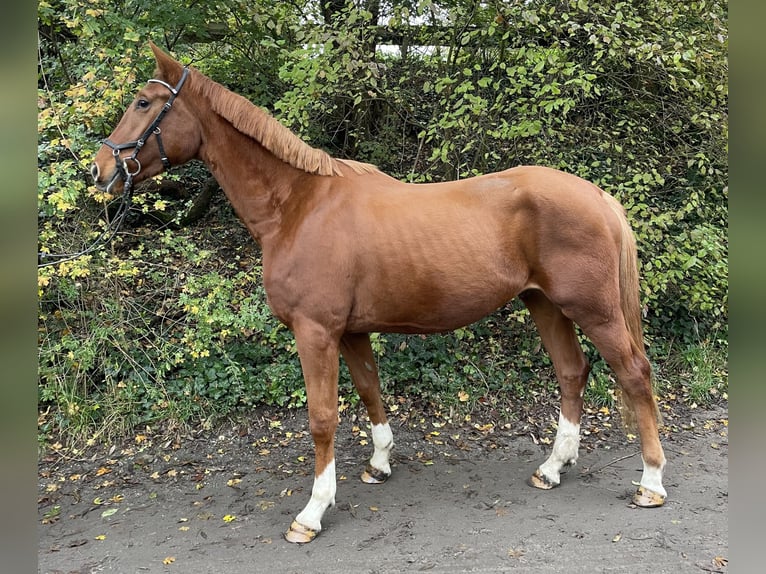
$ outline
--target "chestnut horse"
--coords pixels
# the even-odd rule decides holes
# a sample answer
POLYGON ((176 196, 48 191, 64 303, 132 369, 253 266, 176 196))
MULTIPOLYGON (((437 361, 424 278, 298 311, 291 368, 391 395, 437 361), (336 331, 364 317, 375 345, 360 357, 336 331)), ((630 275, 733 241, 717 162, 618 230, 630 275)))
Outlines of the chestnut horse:
POLYGON ((184 67, 152 44, 157 66, 154 79, 143 87, 95 158, 92 173, 98 188, 118 193, 135 183, 195 158, 202 160, 214 175, 245 226, 262 248, 263 279, 270 309, 294 333, 306 386, 310 427, 315 447, 315 473, 311 498, 284 535, 289 542, 308 543, 318 534, 325 509, 334 504, 336 490, 334 439, 337 423, 339 359, 342 355, 371 420, 374 451, 362 477, 365 482, 382 483, 391 475, 389 456, 394 443, 381 397, 376 362, 370 345, 369 332, 437 333, 452 330, 479 320, 519 295, 529 310, 553 363, 562 394, 558 428, 551 455, 530 478, 531 485, 548 490, 559 484, 561 468, 577 462, 584 387, 590 370, 573 326, 577 324, 614 371, 628 409, 638 426, 644 470, 633 503, 645 507, 663 505, 666 495, 661 479, 666 460, 659 440, 657 410, 642 336, 636 246, 623 209, 610 195, 583 179, 546 167, 524 166, 465 180, 433 184, 406 184, 387 176, 371 165, 335 158, 306 144, 263 110, 192 68, 184 67))

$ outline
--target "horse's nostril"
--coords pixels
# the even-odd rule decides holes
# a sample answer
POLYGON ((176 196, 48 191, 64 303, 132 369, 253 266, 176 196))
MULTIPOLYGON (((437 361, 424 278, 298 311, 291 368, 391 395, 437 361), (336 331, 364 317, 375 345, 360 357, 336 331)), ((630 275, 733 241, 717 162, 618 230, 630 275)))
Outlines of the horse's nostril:
POLYGON ((91 168, 91 174, 94 180, 94 181, 98 181, 99 171, 98 165, 94 163, 91 168))

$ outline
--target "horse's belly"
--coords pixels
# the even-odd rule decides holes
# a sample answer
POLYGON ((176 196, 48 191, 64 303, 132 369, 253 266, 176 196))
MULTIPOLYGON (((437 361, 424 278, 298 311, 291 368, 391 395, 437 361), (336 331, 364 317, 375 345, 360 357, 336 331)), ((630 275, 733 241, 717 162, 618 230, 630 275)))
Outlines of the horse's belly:
POLYGON ((447 284, 436 282, 426 285, 412 285, 403 279, 396 289, 384 289, 379 292, 358 296, 348 322, 348 331, 374 332, 429 333, 449 331, 476 322, 505 304, 518 294, 522 286, 504 278, 489 282, 484 277, 472 283, 447 284))

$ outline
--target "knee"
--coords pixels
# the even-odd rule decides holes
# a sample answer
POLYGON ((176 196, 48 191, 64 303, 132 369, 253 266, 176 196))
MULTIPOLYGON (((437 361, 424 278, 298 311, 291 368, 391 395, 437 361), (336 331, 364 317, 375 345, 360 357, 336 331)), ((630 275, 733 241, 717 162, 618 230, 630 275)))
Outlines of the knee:
POLYGON ((338 417, 337 412, 327 412, 310 412, 309 417, 309 428, 312 436, 316 442, 321 441, 332 441, 338 424, 338 417))

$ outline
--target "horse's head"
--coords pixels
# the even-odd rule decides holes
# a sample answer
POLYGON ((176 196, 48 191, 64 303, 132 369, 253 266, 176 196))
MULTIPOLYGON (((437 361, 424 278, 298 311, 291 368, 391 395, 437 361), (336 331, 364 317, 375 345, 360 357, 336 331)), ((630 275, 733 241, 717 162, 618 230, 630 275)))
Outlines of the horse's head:
POLYGON ((200 124, 184 92, 188 91, 192 73, 150 42, 157 62, 155 76, 139 91, 114 130, 96 154, 91 171, 97 188, 120 194, 129 178, 135 183, 154 176, 173 165, 183 164, 196 156, 201 142, 200 124))

